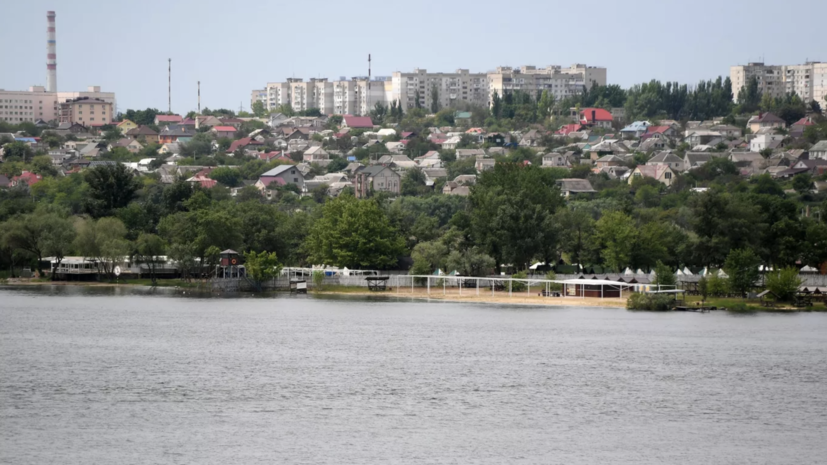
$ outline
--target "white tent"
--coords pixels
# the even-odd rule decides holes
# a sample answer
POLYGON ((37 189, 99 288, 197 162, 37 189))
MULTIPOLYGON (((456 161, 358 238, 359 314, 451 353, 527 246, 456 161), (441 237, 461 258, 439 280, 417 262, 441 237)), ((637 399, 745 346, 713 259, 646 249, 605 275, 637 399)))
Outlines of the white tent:
POLYGON ((807 265, 800 269, 800 272, 803 273, 816 273, 819 271, 815 268, 811 267, 807 265))
POLYGON ((718 277, 723 278, 727 278, 729 277, 722 269, 718 271, 718 277))
POLYGON ((678 269, 676 273, 677 276, 683 276, 685 275, 683 271, 679 269, 678 269))
POLYGON ((689 276, 694 274, 687 268, 689 267, 685 267, 683 271, 683 274, 689 276))
POLYGON ((633 275, 634 275, 634 273, 628 266, 624 271, 624 273, 623 274, 628 276, 633 275))
POLYGON ((544 262, 537 262, 529 267, 529 269, 534 270, 541 266, 545 266, 547 264, 544 262))
POLYGON ((699 274, 702 276, 706 276, 708 274, 708 270, 707 267, 704 267, 699 274))
POLYGON ((637 269, 636 274, 640 275, 645 274, 641 269, 637 269))

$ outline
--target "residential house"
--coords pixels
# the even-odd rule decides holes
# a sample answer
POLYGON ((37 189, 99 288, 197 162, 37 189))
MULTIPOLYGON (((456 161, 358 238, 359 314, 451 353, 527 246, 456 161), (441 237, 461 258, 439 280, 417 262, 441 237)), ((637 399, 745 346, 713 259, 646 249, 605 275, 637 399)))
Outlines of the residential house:
POLYGON ((813 145, 809 150, 809 157, 811 160, 816 159, 827 160, 827 140, 823 140, 813 145))
POLYGON ((781 146, 783 141, 786 136, 782 134, 776 134, 762 130, 749 141, 749 150, 752 152, 759 152, 768 149, 775 149, 781 146))
POLYGON ((401 183, 401 176, 390 168, 382 165, 372 165, 359 170, 356 174, 353 180, 355 196, 358 198, 364 198, 369 196, 371 192, 386 192, 397 195, 400 193, 401 183))
POLYGON ((729 159, 739 168, 741 175, 748 176, 758 173, 766 168, 768 164, 766 159, 759 153, 751 152, 733 152, 729 154, 729 159))
POLYGON ((496 160, 492 158, 477 158, 475 162, 475 168, 478 173, 491 169, 493 169, 496 163, 496 160))
POLYGON ((237 131, 235 127, 227 125, 223 125, 221 126, 215 126, 209 131, 217 138, 226 138, 233 139, 237 131))
POLYGON ((21 186, 25 185, 30 187, 43 179, 42 175, 33 173, 25 170, 19 175, 13 176, 10 181, 8 186, 13 187, 21 186))
POLYGON ((138 127, 138 124, 128 119, 124 119, 115 126, 122 134, 126 135, 128 131, 129 131, 138 127))
POLYGON ((611 179, 625 179, 629 176, 630 172, 629 168, 625 166, 607 166, 596 171, 599 173, 605 173, 611 179))
POLYGON ((666 138, 658 137, 648 137, 648 133, 642 138, 640 143, 637 148, 637 151, 645 153, 649 153, 656 150, 662 150, 667 148, 667 143, 666 138))
POLYGON ((670 167, 674 172, 678 172, 683 171, 684 161, 676 155, 671 152, 662 152, 657 154, 647 161, 646 165, 665 165, 670 167))
POLYGON ((613 121, 612 114, 607 110, 600 108, 586 108, 580 111, 580 124, 584 126, 597 127, 611 129, 613 121))
POLYGON ((443 188, 443 194, 448 195, 468 196, 470 193, 470 189, 476 182, 476 175, 459 175, 453 180, 446 182, 443 188))
POLYGON ((502 156, 506 155, 507 151, 506 148, 502 147, 490 147, 486 149, 486 151, 487 155, 492 157, 497 156, 502 156))
POLYGON ((382 138, 394 136, 397 134, 396 130, 392 128, 382 128, 377 131, 376 134, 379 138, 382 138))
POLYGON ((807 127, 812 126, 815 124, 812 120, 812 117, 807 116, 802 118, 798 121, 792 124, 789 129, 789 134, 791 138, 797 139, 803 136, 804 131, 807 127))
POLYGON ((600 158, 595 161, 595 165, 597 170, 601 170, 605 167, 614 166, 624 166, 624 160, 617 156, 613 155, 607 155, 600 158))
POLYGON ((196 134, 196 130, 187 126, 179 125, 169 125, 164 128, 159 135, 159 142, 163 144, 175 142, 182 138, 188 140, 192 138, 196 134))
POLYGON ((347 128, 351 128, 355 129, 362 128, 373 129, 373 123, 370 117, 366 116, 355 116, 347 115, 343 117, 343 122, 342 126, 347 128))
POLYGON ((652 178, 669 187, 674 181, 676 177, 675 173, 668 165, 638 165, 632 172, 629 178, 629 184, 632 184, 634 180, 643 177, 647 177, 652 178))
POLYGON ((0 188, 8 188, 10 185, 10 179, 6 176, 2 174, 0 174, 0 188))
POLYGON ((146 126, 140 126, 130 130, 126 132, 126 137, 136 139, 145 143, 158 143, 158 133, 152 129, 146 126))
POLYGON ((456 160, 462 160, 470 158, 478 158, 487 156, 483 149, 456 149, 456 160))
POLYGON ((616 155, 624 155, 630 153, 630 150, 626 144, 617 140, 611 139, 607 139, 591 147, 590 152, 592 158, 596 159, 602 156, 611 154, 616 155))
POLYGON ((442 166, 442 161, 441 161, 439 152, 435 151, 428 151, 423 155, 414 159, 417 165, 423 168, 438 168, 442 166))
POLYGON ((329 155, 321 146, 314 146, 304 151, 303 156, 303 161, 307 163, 315 163, 324 165, 328 164, 330 160, 329 155))
POLYGON ((154 124, 159 127, 172 124, 180 124, 183 122, 183 118, 179 115, 156 115, 154 120, 154 124))
POLYGON ((120 147, 125 148, 131 153, 136 153, 140 151, 143 147, 141 143, 134 139, 128 138, 122 138, 117 141, 112 143, 108 145, 108 150, 111 151, 115 148, 120 147))
POLYGON ((571 197, 595 194, 597 191, 593 189, 593 188, 589 181, 585 179, 573 178, 563 178, 555 181, 557 186, 559 187, 563 196, 567 198, 571 197))
POLYGON ((541 140, 543 136, 541 132, 536 129, 532 129, 521 136, 519 145, 522 146, 536 147, 541 140))
POLYGON ((385 144, 386 148, 390 153, 401 154, 404 152, 405 148, 405 143, 401 142, 388 142, 386 143, 385 144))
POLYGON ((219 182, 209 177, 210 172, 212 171, 213 167, 205 167, 186 180, 188 182, 192 184, 197 184, 204 188, 208 189, 213 187, 219 182))
POLYGON ((639 138, 647 133, 647 129, 652 125, 649 121, 636 121, 620 130, 620 132, 624 138, 639 138))
POLYGON ((790 168, 782 171, 776 174, 776 177, 783 178, 787 178, 804 173, 808 173, 813 176, 819 176, 827 173, 827 160, 823 159, 810 159, 808 160, 800 160, 790 168))
POLYGON ((214 116, 196 116, 195 121, 195 128, 205 127, 209 127, 222 126, 223 124, 220 119, 214 116))
POLYGON ((572 133, 581 131, 584 127, 580 124, 568 124, 562 126, 559 130, 555 132, 555 135, 563 136, 567 136, 572 133))
POLYGON ((569 151, 563 154, 559 153, 551 153, 543 155, 542 160, 542 167, 555 167, 570 168, 574 159, 574 152, 569 151))
POLYGON ((305 178, 302 172, 297 166, 291 165, 280 165, 264 173, 260 176, 258 182, 254 185, 261 190, 269 189, 272 183, 276 186, 283 186, 289 184, 296 185, 303 193, 305 190, 305 178))
POLYGON ((683 171, 688 171, 699 167, 716 157, 724 157, 728 154, 723 153, 709 152, 687 152, 684 157, 683 171))
POLYGON ((406 170, 411 169, 417 167, 416 163, 408 157, 404 155, 384 155, 378 159, 377 164, 395 169, 402 170, 406 170))
POLYGON ((720 124, 710 127, 710 131, 718 132, 722 136, 728 138, 737 138, 743 136, 743 131, 738 127, 730 125, 724 124, 720 124))
POLYGON ((231 117, 228 117, 224 118, 220 118, 220 120, 222 124, 222 126, 231 126, 237 130, 239 130, 244 122, 244 120, 237 118, 231 117))
POLYGON ((750 118, 747 124, 752 133, 757 133, 760 129, 767 128, 773 129, 776 128, 785 128, 785 121, 772 113, 759 113, 759 114, 750 118))
POLYGON ((251 149, 255 149, 264 145, 263 143, 249 137, 241 138, 242 139, 233 140, 225 153, 231 154, 235 154, 239 150, 246 151, 251 149))
POLYGON ((455 150, 461 141, 461 136, 452 136, 442 142, 441 147, 445 150, 455 150))
POLYGON ((447 178, 447 170, 443 168, 427 168, 422 170, 426 180, 425 182, 426 186, 433 186, 438 179, 447 178))
POLYGON ((282 123, 290 118, 281 113, 273 113, 269 115, 269 120, 268 124, 271 128, 275 128, 280 127, 282 123))
POLYGON ((704 129, 698 129, 694 130, 687 130, 683 141, 687 143, 692 147, 703 146, 714 146, 723 141, 723 137, 720 132, 704 129))
POLYGON ((485 142, 496 146, 500 146, 500 147, 509 142, 509 138, 505 134, 493 132, 486 134, 485 138, 485 142))
POLYGON ((668 125, 660 125, 656 126, 651 126, 647 127, 646 131, 642 137, 645 140, 651 138, 667 138, 665 139, 676 137, 677 133, 676 129, 672 126, 668 125))
POLYGON ((158 151, 159 154, 179 154, 181 150, 180 146, 178 142, 174 142, 172 143, 166 143, 161 146, 158 151))

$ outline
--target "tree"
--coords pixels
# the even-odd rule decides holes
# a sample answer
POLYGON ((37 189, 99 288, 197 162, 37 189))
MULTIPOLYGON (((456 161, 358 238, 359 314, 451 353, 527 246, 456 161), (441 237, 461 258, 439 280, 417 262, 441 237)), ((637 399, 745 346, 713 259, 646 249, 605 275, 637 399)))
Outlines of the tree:
POLYGON ((553 94, 550 94, 547 90, 543 90, 540 99, 538 100, 537 113, 539 118, 543 120, 547 119, 550 116, 555 99, 553 94))
POLYGON ((3 145, 4 153, 3 158, 4 162, 8 162, 21 161, 27 163, 34 157, 34 152, 30 146, 24 142, 16 141, 3 145))
POLYGON ((672 269, 659 260, 655 267, 655 282, 652 284, 659 286, 674 286, 676 283, 676 278, 675 274, 672 269))
POLYGON ((396 264, 404 249, 404 240, 390 224, 386 215, 374 200, 358 200, 350 196, 340 197, 326 203, 322 208, 322 217, 312 226, 306 245, 312 261, 318 264, 332 264, 340 267, 357 268, 385 268, 396 264))
POLYGON ((804 194, 812 190, 813 183, 812 176, 808 173, 797 174, 793 179, 792 186, 799 194, 804 194))
POLYGON ((234 168, 224 167, 217 167, 210 171, 209 177, 228 187, 236 187, 241 184, 242 178, 240 171, 234 168))
POLYGON ((560 242, 561 250, 568 255, 572 264, 576 264, 582 267, 587 256, 590 256, 593 245, 592 237, 594 233, 594 227, 595 223, 591 216, 585 211, 581 209, 561 209, 555 217, 556 224, 559 224, 561 232, 560 242))
POLYGON ((445 268, 445 263, 448 252, 447 246, 442 241, 431 241, 429 242, 420 242, 414 246, 411 256, 413 260, 413 264, 411 270, 411 274, 416 275, 431 275, 435 270, 445 268))
POLYGON ((137 254, 141 262, 148 265, 151 280, 153 287, 157 282, 157 266, 165 261, 161 258, 165 253, 166 249, 166 245, 162 238, 154 234, 141 233, 136 242, 136 248, 137 254))
POLYGON ((709 294, 709 285, 708 281, 704 275, 699 280, 697 289, 702 298, 702 301, 706 301, 709 294))
POLYGON ((262 101, 257 101, 253 103, 252 108, 253 114, 257 117, 262 117, 266 116, 267 112, 264 105, 262 101))
POLYGON ((461 251, 455 250, 450 252, 445 261, 446 272, 449 270, 456 271, 462 276, 486 276, 494 270, 496 264, 494 259, 484 253, 478 247, 474 247, 461 251))
POLYGON ((431 191, 426 185, 426 177, 422 170, 418 167, 414 167, 406 172, 402 178, 401 183, 401 195, 411 196, 422 195, 431 191))
POLYGON ((415 108, 419 109, 422 108, 421 100, 421 96, 418 89, 415 92, 415 108))
POLYGON ((9 247, 27 252, 36 258, 38 274, 42 275, 42 268, 41 264, 44 256, 55 256, 57 267, 69 250, 75 235, 70 222, 56 214, 41 210, 8 221, 2 225, 3 241, 9 247))
POLYGON ((76 224, 77 236, 75 240, 75 247, 85 258, 94 261, 99 273, 108 275, 109 279, 114 279, 114 267, 121 262, 129 250, 128 243, 125 239, 127 231, 123 224, 118 218, 106 217, 98 220, 91 219, 81 220, 76 224))
POLYGON ((277 259, 277 254, 274 252, 263 252, 257 253, 254 251, 244 252, 245 262, 245 268, 248 277, 253 281, 256 291, 261 292, 263 283, 275 278, 280 274, 282 267, 277 259))
POLYGON ((748 248, 732 250, 727 257, 724 267, 724 269, 729 276, 729 284, 732 291, 742 296, 754 287, 759 277, 759 268, 760 260, 753 250, 748 248))
POLYGON ((788 267, 768 272, 766 276, 766 286, 780 301, 789 301, 796 295, 802 283, 798 269, 794 267, 788 267))
POLYGON ((175 263, 183 279, 189 282, 192 274, 196 269, 197 263, 197 253, 193 244, 176 243, 178 244, 172 244, 169 248, 168 255, 175 263))
POLYGON ((631 257, 632 247, 636 233, 636 229, 633 220, 623 212, 617 211, 605 214, 596 224, 596 236, 602 247, 600 254, 607 268, 618 272, 629 263, 631 257))
POLYGON ((435 114, 439 112, 440 107, 439 98, 439 90, 436 84, 434 84, 431 89, 431 108, 430 106, 431 113, 435 114))
POLYGON ((95 218, 111 215, 113 210, 125 207, 133 198, 140 186, 123 163, 114 165, 103 165, 87 170, 84 177, 90 188, 90 195, 87 202, 86 209, 95 218))

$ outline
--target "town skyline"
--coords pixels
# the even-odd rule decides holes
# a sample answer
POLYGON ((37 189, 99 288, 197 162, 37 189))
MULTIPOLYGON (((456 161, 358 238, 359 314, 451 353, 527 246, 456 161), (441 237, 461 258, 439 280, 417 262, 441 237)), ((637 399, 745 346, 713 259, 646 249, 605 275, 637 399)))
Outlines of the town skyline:
MULTIPOLYGON (((119 95, 118 109, 153 107, 167 110, 167 59, 172 58, 172 112, 185 112, 197 108, 197 81, 201 82, 202 107, 249 110, 249 90, 290 77, 334 79, 367 75, 367 55, 372 54, 372 74, 379 77, 420 68, 435 72, 451 72, 461 68, 480 73, 502 66, 590 64, 608 69, 608 83, 626 87, 653 79, 693 84, 729 74, 730 66, 762 61, 768 64, 791 64, 827 60, 816 29, 800 28, 795 17, 771 17, 743 2, 716 3, 699 1, 692 11, 682 11, 673 6, 645 1, 636 12, 603 1, 595 4, 588 21, 559 21, 583 13, 568 5, 521 2, 512 8, 529 7, 537 14, 496 25, 487 11, 467 11, 458 3, 439 3, 441 15, 427 15, 429 1, 422 12, 412 12, 401 24, 387 27, 400 19, 377 8, 362 14, 343 10, 333 15, 311 19, 323 33, 314 34, 300 24, 282 20, 297 15, 297 5, 283 5, 279 10, 269 5, 242 4, 231 11, 224 11, 218 2, 180 3, 170 6, 148 1, 148 10, 160 8, 169 13, 147 21, 129 21, 126 7, 93 0, 74 2, 71 8, 40 1, 10 4, 0 32, 0 43, 20 44, 9 51, 8 62, 15 65, 0 68, 0 89, 21 91, 33 85, 46 85, 46 11, 57 11, 57 54, 59 90, 82 89, 95 84, 119 95), (700 24, 697 34, 672 38, 677 14, 683 24, 700 24), (461 40, 462 30, 451 18, 464 18, 468 34, 488 38, 481 41, 461 40), (249 25, 252 9, 256 18, 283 18, 277 25, 249 25), (784 31, 796 31, 796 48, 783 39, 784 31), (495 28, 502 40, 491 42, 488 28, 495 28), (374 28, 359 29, 359 21, 378 25, 374 28), (635 26, 645 22, 646 31, 632 32, 635 26), (754 34, 772 26, 774 34, 754 34), (337 26, 343 22, 351 26, 340 32, 337 26), (342 45, 328 39, 341 36, 342 45), (537 31, 534 39, 524 31, 537 31), (428 31, 447 31, 435 36, 428 31), (317 36, 318 43, 306 41, 317 36)), ((827 11, 827 5, 816 1, 803 1, 801 9, 821 18, 827 11)), ((338 5, 322 3, 335 10, 338 5)))

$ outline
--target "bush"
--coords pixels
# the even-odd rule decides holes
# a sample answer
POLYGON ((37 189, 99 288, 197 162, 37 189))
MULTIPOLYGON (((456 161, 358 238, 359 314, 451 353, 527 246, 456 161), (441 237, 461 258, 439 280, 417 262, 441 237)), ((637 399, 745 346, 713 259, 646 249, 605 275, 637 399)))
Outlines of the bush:
MULTIPOLYGON (((562 291, 562 284, 558 283, 551 283, 549 287, 550 291, 558 292, 562 291)), ((557 278, 556 273, 553 271, 549 271, 546 275, 546 279, 549 280, 556 280, 557 278)))
POLYGON ((312 271, 312 281, 314 285, 314 289, 318 291, 324 290, 323 289, 325 275, 325 271, 312 271))
MULTIPOLYGON (((512 291, 515 292, 522 291, 526 291, 527 288, 526 283, 522 282, 512 281, 512 291)), ((522 271, 512 275, 512 278, 517 279, 526 279, 528 276, 527 271, 522 271)))
POLYGON ((798 269, 792 267, 788 267, 766 274, 766 288, 776 295, 780 301, 789 301, 794 297, 802 283, 800 278, 798 269))
POLYGON ((632 310, 661 311, 666 311, 671 309, 674 300, 673 296, 664 294, 648 294, 634 293, 628 298, 626 308, 632 310))

